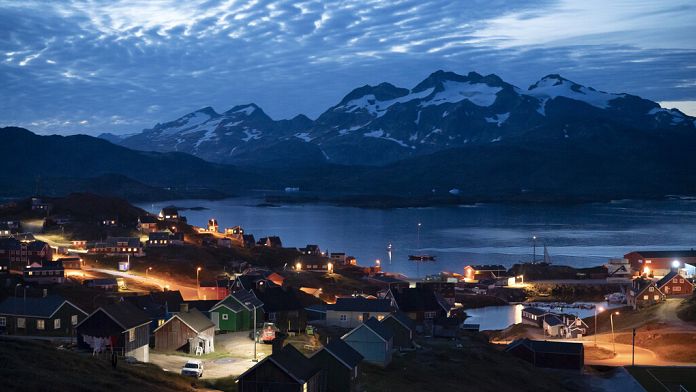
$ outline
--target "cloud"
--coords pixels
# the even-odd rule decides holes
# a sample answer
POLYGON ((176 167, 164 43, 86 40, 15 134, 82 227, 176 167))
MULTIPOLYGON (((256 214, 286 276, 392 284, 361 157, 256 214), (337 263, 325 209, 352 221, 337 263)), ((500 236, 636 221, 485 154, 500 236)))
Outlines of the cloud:
POLYGON ((628 92, 663 101, 696 101, 693 84, 696 79, 696 43, 690 38, 696 34, 693 6, 685 1, 580 2, 540 0, 526 2, 506 1, 393 0, 293 1, 284 0, 92 1, 46 2, 31 0, 0 3, 0 125, 24 125, 43 132, 129 133, 209 105, 222 110, 244 102, 256 102, 274 118, 286 118, 302 112, 315 117, 357 86, 385 81, 411 88, 435 69, 496 74, 524 88, 547 73, 559 73, 581 83, 609 91, 628 92))

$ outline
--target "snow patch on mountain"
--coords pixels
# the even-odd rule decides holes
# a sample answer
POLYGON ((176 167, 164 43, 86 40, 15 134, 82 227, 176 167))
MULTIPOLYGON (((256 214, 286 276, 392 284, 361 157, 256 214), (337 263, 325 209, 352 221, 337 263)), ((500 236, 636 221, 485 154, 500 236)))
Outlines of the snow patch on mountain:
POLYGON ((510 115, 509 111, 508 113, 501 114, 497 114, 492 117, 486 117, 485 120, 490 123, 496 123, 499 128, 509 117, 510 115))
POLYGON ((427 106, 440 105, 446 103, 456 103, 463 100, 467 100, 478 106, 485 107, 491 106, 497 98, 497 93, 503 89, 500 87, 490 86, 484 83, 457 82, 455 81, 445 81, 443 84, 444 89, 436 93, 433 97, 428 99, 421 103, 421 106, 427 106))
POLYGON ((538 112, 545 116, 545 106, 548 101, 559 97, 563 97, 583 102, 602 109, 608 109, 612 100, 626 96, 623 94, 612 94, 596 90, 590 87, 582 86, 556 75, 550 75, 545 77, 530 87, 526 94, 534 97, 540 100, 540 105, 538 112))
POLYGON ((245 129, 244 132, 246 136, 246 137, 241 139, 246 142, 247 142, 253 139, 257 140, 261 138, 262 132, 259 131, 255 129, 245 129))
POLYGON ((382 117, 391 106, 400 103, 405 103, 413 100, 425 98, 432 93, 433 88, 430 88, 416 93, 412 93, 390 100, 380 101, 372 94, 370 94, 348 101, 345 105, 337 107, 333 110, 345 109, 346 112, 351 113, 360 109, 365 110, 375 117, 382 117))
POLYGON ((306 142, 311 142, 312 138, 313 139, 308 132, 301 132, 303 133, 298 133, 294 134, 295 137, 300 139, 306 142))

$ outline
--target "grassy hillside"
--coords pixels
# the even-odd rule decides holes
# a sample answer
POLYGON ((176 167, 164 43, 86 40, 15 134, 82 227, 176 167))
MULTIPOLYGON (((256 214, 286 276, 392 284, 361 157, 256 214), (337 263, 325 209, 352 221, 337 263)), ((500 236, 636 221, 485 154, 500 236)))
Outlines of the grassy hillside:
POLYGON ((165 372, 153 365, 145 364, 129 365, 120 360, 116 370, 112 369, 110 362, 104 359, 96 359, 90 356, 57 349, 47 343, 25 340, 0 339, 0 377, 3 391, 40 391, 51 392, 74 391, 143 391, 160 392, 193 391, 192 379, 165 372))

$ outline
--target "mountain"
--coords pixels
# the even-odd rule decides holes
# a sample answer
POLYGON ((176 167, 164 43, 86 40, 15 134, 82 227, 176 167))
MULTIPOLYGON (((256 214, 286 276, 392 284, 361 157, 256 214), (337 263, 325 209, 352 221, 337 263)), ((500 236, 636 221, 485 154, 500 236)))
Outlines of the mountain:
POLYGON ((473 72, 463 75, 438 70, 411 89, 398 87, 388 83, 362 86, 352 91, 313 121, 302 114, 290 120, 274 121, 255 104, 240 105, 218 115, 211 107, 201 109, 173 121, 121 138, 106 133, 103 138, 130 148, 153 151, 179 151, 189 153, 213 162, 253 166, 288 166, 301 167, 329 163, 345 165, 388 165, 398 161, 456 148, 491 144, 582 143, 605 137, 622 137, 624 129, 634 130, 637 135, 648 132, 681 136, 693 134, 696 129, 694 119, 678 111, 661 108, 658 103, 632 95, 607 93, 578 84, 555 74, 544 77, 524 90, 506 82, 496 75, 483 75, 473 72))
POLYGON ((242 190, 252 188, 258 184, 257 175, 226 165, 214 164, 184 153, 162 153, 135 151, 98 138, 83 135, 67 136, 39 136, 23 128, 8 127, 0 129, 0 155, 5 158, 0 180, 4 184, 0 196, 21 196, 37 192, 47 195, 58 195, 78 191, 90 191, 94 193, 120 196, 138 200, 192 197, 220 197, 242 190))

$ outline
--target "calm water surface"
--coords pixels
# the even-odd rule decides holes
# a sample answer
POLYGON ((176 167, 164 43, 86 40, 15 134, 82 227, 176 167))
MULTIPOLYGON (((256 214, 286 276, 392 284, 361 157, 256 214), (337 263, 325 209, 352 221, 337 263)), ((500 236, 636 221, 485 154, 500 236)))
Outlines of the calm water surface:
POLYGON ((187 200, 139 205, 154 213, 167 204, 182 207, 203 207, 207 209, 182 211, 192 225, 206 226, 208 218, 217 217, 221 228, 239 225, 257 238, 272 235, 280 236, 284 246, 302 247, 308 244, 319 244, 322 250, 347 253, 356 257, 361 265, 369 265, 380 259, 384 270, 414 276, 446 271, 461 272, 466 264, 502 264, 508 266, 520 261, 532 260, 533 236, 537 236, 537 258, 541 255, 545 242, 553 263, 577 266, 589 266, 601 264, 611 257, 618 257, 635 249, 688 249, 696 247, 696 201, 684 200, 649 202, 629 201, 571 206, 490 205, 379 210, 323 205, 285 205, 277 207, 258 207, 259 199, 235 198, 217 201, 187 200), (437 256, 437 262, 416 264, 407 260, 407 255, 421 252, 437 256), (386 250, 389 243, 394 247, 390 256, 386 250), (416 227, 419 221, 421 225, 420 235, 416 227))

